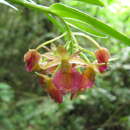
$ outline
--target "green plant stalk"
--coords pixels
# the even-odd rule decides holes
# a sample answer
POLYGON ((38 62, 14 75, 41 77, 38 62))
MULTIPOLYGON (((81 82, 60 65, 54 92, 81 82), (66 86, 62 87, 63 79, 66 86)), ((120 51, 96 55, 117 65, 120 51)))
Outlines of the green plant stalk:
POLYGON ((90 41, 92 42, 90 43, 93 43, 96 47, 100 49, 101 47, 94 39, 87 35, 86 34, 77 32, 78 33, 73 33, 73 35, 82 36, 90 41))
POLYGON ((81 47, 81 46, 78 45, 79 50, 80 50, 94 57, 95 57, 95 56, 94 52, 93 52, 81 47))
MULTIPOLYGON (((84 59, 87 63, 91 63, 88 57, 82 52, 80 54, 84 59)), ((79 45, 77 40, 73 34, 72 33, 73 37, 73 38, 75 42, 76 47, 80 49, 81 49, 79 45)), ((85 48, 85 50, 86 50, 86 49, 85 48)))
POLYGON ((61 38, 67 34, 65 33, 63 33, 63 34, 55 38, 45 42, 39 45, 36 49, 37 50, 53 42, 61 38))
POLYGON ((74 48, 73 49, 74 45, 75 43, 76 45, 75 39, 74 41, 73 35, 69 26, 65 21, 64 19, 58 16, 64 24, 68 33, 68 38, 71 42, 70 41, 68 47, 71 53, 72 53, 74 48))
POLYGON ((83 59, 89 64, 91 63, 87 56, 83 53, 80 54, 83 59))

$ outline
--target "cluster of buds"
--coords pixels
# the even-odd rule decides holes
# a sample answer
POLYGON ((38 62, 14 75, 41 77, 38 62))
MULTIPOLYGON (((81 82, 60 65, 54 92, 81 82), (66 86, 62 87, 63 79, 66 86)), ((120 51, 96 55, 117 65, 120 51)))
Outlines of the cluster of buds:
POLYGON ((109 51, 105 48, 101 48, 96 51, 95 54, 97 61, 96 63, 86 63, 86 61, 80 57, 82 56, 80 56, 81 51, 70 54, 65 47, 61 46, 60 46, 54 49, 49 49, 48 47, 48 51, 43 54, 42 54, 36 49, 30 49, 24 56, 24 61, 26 64, 26 70, 29 72, 35 71, 38 76, 39 76, 40 82, 40 83, 43 87, 49 94, 51 98, 55 101, 61 104, 63 100, 63 96, 69 93, 71 94, 70 98, 72 99, 84 91, 89 88, 92 88, 95 82, 95 77, 97 72, 99 72, 103 73, 108 68, 108 64, 110 56, 109 51))

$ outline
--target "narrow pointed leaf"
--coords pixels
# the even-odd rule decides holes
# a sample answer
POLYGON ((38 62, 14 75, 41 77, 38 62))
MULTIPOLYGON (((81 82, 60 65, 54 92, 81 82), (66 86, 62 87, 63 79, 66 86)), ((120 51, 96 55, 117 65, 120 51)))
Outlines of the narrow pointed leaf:
POLYGON ((98 31, 92 27, 88 24, 79 20, 70 18, 65 18, 65 21, 71 26, 80 30, 81 31, 85 32, 93 36, 100 37, 106 37, 104 34, 98 31))
POLYGON ((104 3, 100 0, 76 0, 79 1, 91 4, 100 6, 104 6, 104 3))
POLYGON ((87 14, 74 8, 58 3, 56 4, 52 4, 54 5, 50 6, 50 10, 54 13, 58 15, 63 17, 74 18, 82 21, 91 25, 98 30, 104 33, 105 34, 106 34, 115 38, 128 45, 130 45, 130 39, 126 36, 120 32, 114 29, 108 25, 99 20, 94 17, 90 16, 87 14))

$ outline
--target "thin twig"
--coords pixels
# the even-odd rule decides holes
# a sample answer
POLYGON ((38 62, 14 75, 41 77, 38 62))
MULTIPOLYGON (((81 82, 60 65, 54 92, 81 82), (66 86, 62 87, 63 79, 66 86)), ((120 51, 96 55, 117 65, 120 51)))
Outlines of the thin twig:
POLYGON ((61 35, 55 38, 45 42, 39 45, 36 49, 37 50, 53 42, 61 38, 66 35, 66 32, 61 35))
POLYGON ((84 37, 93 43, 96 47, 100 49, 101 47, 94 39, 87 35, 83 33, 79 32, 75 32, 74 34, 73 32, 73 35, 82 36, 84 37))

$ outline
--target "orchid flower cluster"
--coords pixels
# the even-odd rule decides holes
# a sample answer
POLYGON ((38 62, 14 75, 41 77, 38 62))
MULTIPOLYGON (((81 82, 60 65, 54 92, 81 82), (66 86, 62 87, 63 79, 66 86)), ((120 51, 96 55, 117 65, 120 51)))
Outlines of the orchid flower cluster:
MULTIPOLYGON (((65 46, 61 46, 61 45, 57 47, 56 46, 51 49, 44 45, 46 44, 41 44, 35 49, 29 49, 29 50, 24 56, 24 61, 26 65, 26 69, 29 73, 30 72, 34 71, 39 77, 40 83, 43 87, 49 94, 51 98, 55 101, 59 103, 63 103, 63 96, 69 93, 71 94, 70 98, 72 99, 76 97, 87 89, 92 88, 95 82, 96 73, 102 73, 106 71, 108 67, 110 56, 108 49, 102 47, 98 47, 98 48, 95 52, 96 62, 87 62, 82 58, 80 54, 83 53, 81 50, 71 53, 68 50, 65 46), (41 48, 44 47, 47 51, 43 54, 39 52, 40 47, 41 48)), ((45 42, 48 43, 50 42, 45 42)))

